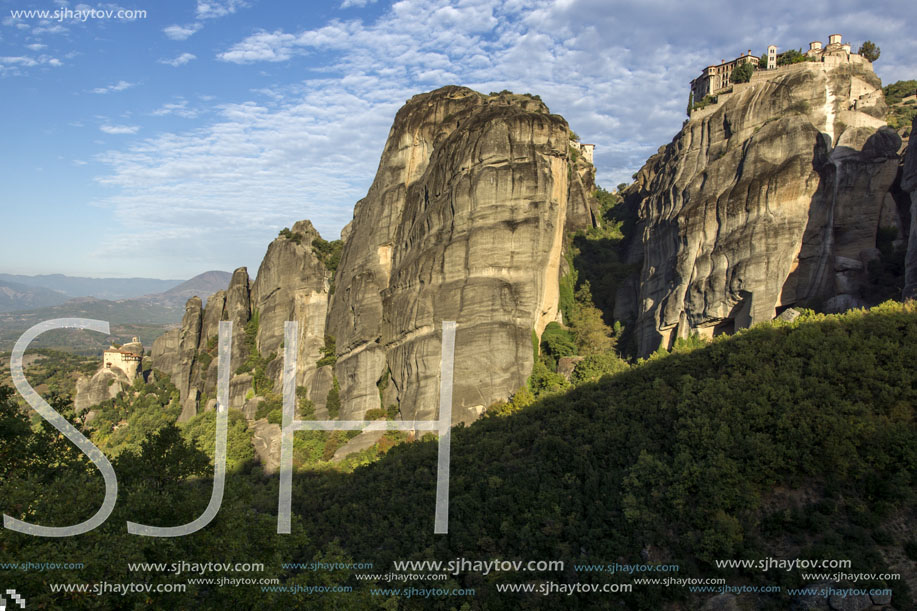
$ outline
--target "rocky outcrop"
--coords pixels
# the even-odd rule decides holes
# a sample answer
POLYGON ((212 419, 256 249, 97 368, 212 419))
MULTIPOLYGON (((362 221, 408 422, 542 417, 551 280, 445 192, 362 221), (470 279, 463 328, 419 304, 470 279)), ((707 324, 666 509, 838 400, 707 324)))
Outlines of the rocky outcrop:
POLYGON ((265 418, 254 422, 252 426, 253 430, 253 436, 252 441, 254 450, 265 473, 274 473, 278 471, 280 466, 280 448, 282 439, 281 428, 278 424, 269 423, 265 418))
MULTIPOLYGON (((294 223, 289 237, 282 237, 271 243, 258 271, 251 293, 252 309, 259 314, 259 325, 256 341, 258 351, 270 359, 271 355, 281 357, 285 321, 299 322, 297 385, 310 388, 324 342, 324 331, 331 277, 325 266, 313 252, 311 243, 321 237, 308 220, 294 223)), ((272 360, 269 374, 278 390, 282 384, 282 358, 277 358, 272 360)))
POLYGON ((628 191, 628 202, 638 217, 638 235, 629 252, 629 261, 643 264, 638 277, 621 285, 615 313, 632 318, 640 355, 693 333, 708 337, 772 319, 778 311, 793 305, 808 305, 836 311, 863 304, 867 262, 874 257, 882 207, 897 170, 900 137, 883 123, 885 108, 880 83, 869 63, 857 56, 843 54, 757 74, 750 83, 738 85, 714 107, 695 113, 675 139, 647 162, 628 191))
POLYGON ((180 328, 170 330, 155 340, 151 352, 153 366, 170 376, 172 383, 179 389, 182 408, 181 421, 188 420, 197 413, 196 402, 199 396, 198 379, 193 367, 201 339, 202 317, 202 300, 198 297, 192 297, 187 303, 180 328))
POLYGON ((98 404, 114 398, 122 391, 130 387, 137 378, 143 375, 142 364, 144 349, 138 338, 134 337, 132 341, 119 346, 112 345, 103 352, 103 357, 100 369, 91 377, 80 376, 76 381, 74 397, 74 408, 78 413, 98 404))
POLYGON ((83 377, 77 379, 74 398, 74 407, 77 413, 108 400, 113 399, 122 391, 130 387, 131 383, 126 374, 117 368, 102 368, 89 378, 83 377))
POLYGON ((232 347, 231 352, 233 367, 237 367, 246 359, 248 352, 245 345, 245 327, 251 317, 252 312, 251 307, 250 281, 247 268, 242 267, 234 270, 226 295, 226 299, 221 320, 233 322, 232 335, 232 347))
POLYGON ((900 184, 902 192, 909 194, 911 202, 910 209, 910 223, 905 266, 905 283, 902 297, 910 299, 917 297, 917 145, 915 145, 915 130, 917 130, 917 118, 914 118, 910 132, 911 140, 904 158, 900 184))
MULTIPOLYGON (((534 96, 504 93, 486 96, 463 87, 448 87, 412 98, 397 114, 368 196, 356 203, 353 219, 342 232, 343 247, 333 280, 326 244, 308 221, 300 221, 271 243, 251 288, 245 268, 236 271, 226 292, 212 295, 204 312, 190 302, 181 329, 165 334, 154 347, 154 365, 178 379, 184 407, 212 399, 216 390, 215 339, 218 320, 233 320, 232 370, 244 364, 252 345, 246 343, 245 328, 256 329, 255 346, 265 375, 280 392, 284 321, 299 321, 298 385, 312 402, 316 418, 329 417, 328 398, 339 389, 340 419, 362 419, 369 410, 392 407, 406 419, 434 419, 438 407, 442 320, 457 321, 453 407, 454 421, 475 419, 489 404, 508 397, 524 384, 532 369, 532 336, 558 317, 558 285, 566 232, 593 226, 596 221, 594 169, 571 145, 569 125, 534 96)), ((261 374, 257 371, 232 376, 230 407, 258 411, 251 397, 261 374)))
POLYGON ((328 333, 336 338, 338 360, 333 371, 340 382, 343 418, 361 418, 368 410, 382 407, 377 383, 389 374, 405 419, 434 418, 438 402, 441 321, 457 320, 453 419, 471 421, 491 402, 507 397, 522 385, 532 368, 531 336, 557 317, 558 278, 565 228, 584 227, 595 208, 571 162, 568 125, 534 97, 508 95, 484 96, 466 88, 448 87, 412 98, 397 114, 374 182, 366 198, 357 203, 342 257, 328 319, 328 333))

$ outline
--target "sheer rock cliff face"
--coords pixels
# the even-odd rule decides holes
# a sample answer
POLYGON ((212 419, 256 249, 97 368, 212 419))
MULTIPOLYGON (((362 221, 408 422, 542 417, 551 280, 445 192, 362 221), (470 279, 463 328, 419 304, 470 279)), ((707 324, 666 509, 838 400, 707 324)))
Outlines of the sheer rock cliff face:
POLYGON ((909 193, 911 202, 910 209, 910 223, 905 264, 905 281, 903 297, 912 299, 917 297, 917 133, 917 118, 914 118, 910 133, 910 142, 904 160, 901 178, 901 190, 905 193, 909 193))
POLYGON ((300 221, 293 226, 292 233, 296 238, 279 237, 270 244, 260 267, 257 279, 251 284, 245 267, 235 270, 227 290, 218 292, 209 298, 206 308, 201 309, 201 300, 196 297, 188 301, 181 327, 168 332, 154 342, 152 356, 154 366, 168 374, 179 390, 183 408, 181 420, 191 419, 200 409, 213 407, 213 401, 200 405, 201 396, 216 397, 218 359, 202 359, 204 352, 215 356, 220 320, 233 322, 230 397, 230 408, 242 409, 252 385, 252 375, 248 373, 234 374, 248 359, 249 349, 246 343, 246 328, 256 311, 258 318, 255 347, 269 360, 265 373, 274 382, 274 390, 279 393, 282 386, 282 348, 285 320, 297 320, 300 327, 297 384, 309 386, 323 341, 330 274, 312 252, 311 241, 319 235, 308 221, 300 221))
POLYGON ((312 252, 312 241, 320 236, 309 221, 300 221, 292 226, 293 239, 280 237, 272 242, 259 268, 251 293, 252 309, 260 314, 256 343, 258 351, 266 357, 277 355, 268 367, 268 375, 273 379, 276 391, 280 393, 282 386, 282 360, 285 321, 298 321, 297 385, 309 388, 316 370, 316 362, 321 356, 330 282, 330 275, 321 261, 312 252))
POLYGON ((882 205, 897 172, 900 139, 884 122, 885 106, 880 83, 865 59, 831 56, 826 63, 806 63, 755 77, 750 83, 736 86, 734 92, 714 108, 695 113, 673 141, 648 160, 628 194, 628 203, 637 209, 639 231, 629 253, 630 262, 643 262, 639 278, 623 286, 616 304, 616 317, 634 319, 638 351, 644 355, 693 332, 707 337, 773 318, 779 309, 794 305, 818 305, 837 311, 860 305, 869 261, 876 257, 876 240, 882 205))
MULTIPOLYGON (((525 383, 533 364, 532 336, 557 317, 559 278, 565 232, 592 226, 596 211, 592 165, 570 156, 568 124, 534 97, 505 94, 486 96, 462 87, 447 87, 411 98, 395 117, 374 181, 366 197, 356 204, 352 222, 342 231, 343 249, 334 279, 313 251, 312 241, 319 236, 307 220, 293 226, 290 237, 278 237, 270 246, 251 287, 245 269, 236 270, 228 290, 212 296, 202 313, 199 301, 190 300, 182 327, 163 335, 153 346, 153 365, 169 374, 181 392, 185 419, 212 405, 216 390, 217 358, 207 367, 201 353, 214 351, 218 320, 233 320, 233 371, 246 360, 245 325, 258 313, 257 350, 268 362, 265 372, 281 392, 283 324, 287 319, 300 322, 297 385, 306 388, 318 418, 327 418, 326 400, 336 381, 340 389, 341 419, 362 419, 369 410, 397 405, 403 419, 433 419, 438 410, 442 320, 457 321, 453 421, 471 421, 490 403, 509 397, 525 383), (317 367, 326 335, 336 340, 336 363, 317 367)), ((252 384, 251 374, 233 375, 229 407, 242 408, 252 384)))
POLYGON ((341 387, 343 418, 360 418, 369 409, 382 407, 377 383, 389 372, 405 419, 434 418, 438 406, 442 320, 458 321, 455 362, 454 420, 472 421, 490 403, 508 396, 522 386, 532 367, 532 329, 539 333, 557 314, 557 286, 567 210, 577 210, 583 223, 590 205, 581 187, 575 203, 569 202, 569 127, 561 117, 549 114, 541 102, 522 96, 483 96, 468 89, 453 87, 414 97, 397 114, 375 180, 367 196, 357 204, 338 274, 328 320, 328 333, 337 339, 338 359, 334 370, 341 387))

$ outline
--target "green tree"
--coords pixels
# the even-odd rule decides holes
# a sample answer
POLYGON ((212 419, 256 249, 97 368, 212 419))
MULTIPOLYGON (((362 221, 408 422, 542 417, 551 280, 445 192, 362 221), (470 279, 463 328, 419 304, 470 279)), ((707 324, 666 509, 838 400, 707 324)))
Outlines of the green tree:
POLYGON ((753 64, 749 62, 746 62, 734 69, 731 75, 731 81, 734 83, 744 83, 750 80, 755 68, 753 64))
POLYGON ((540 344, 542 357, 552 368, 556 369, 557 361, 562 357, 574 355, 576 351, 576 345, 571 334, 557 323, 552 321, 546 327, 542 335, 540 344))
POLYGON ((339 416, 341 408, 340 391, 340 386, 336 376, 334 376, 332 387, 328 392, 326 398, 326 408, 331 419, 335 419, 339 416))
POLYGON ((800 50, 790 49, 789 50, 777 56, 777 64, 778 66, 798 63, 806 61, 806 57, 800 50))
POLYGON ((593 305, 593 300, 589 281, 584 281, 575 294, 575 305, 570 315, 570 325, 575 343, 580 354, 585 355, 604 353, 612 349, 615 343, 611 335, 611 330, 603 321, 601 311, 593 305))
POLYGON ((324 344, 321 349, 322 357, 317 361, 316 365, 320 367, 328 365, 334 365, 336 362, 336 345, 335 338, 329 335, 325 335, 324 340, 324 344))
POLYGON ((871 41, 866 39, 859 48, 859 54, 871 62, 875 62, 880 56, 880 48, 871 41))
POLYGON ((343 245, 343 240, 327 241, 317 236, 312 242, 313 252, 321 261, 332 274, 335 272, 340 261, 343 245))

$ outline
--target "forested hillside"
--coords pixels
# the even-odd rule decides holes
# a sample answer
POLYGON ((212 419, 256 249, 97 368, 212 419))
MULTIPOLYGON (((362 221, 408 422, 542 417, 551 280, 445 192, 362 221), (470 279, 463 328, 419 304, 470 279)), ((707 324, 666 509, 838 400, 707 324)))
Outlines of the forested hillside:
MULTIPOLYGON (((453 431, 449 535, 432 535, 437 446, 431 440, 380 445, 340 468, 303 464, 294 476, 293 535, 276 535, 277 479, 264 477, 230 431, 230 470, 223 507, 214 522, 195 537, 159 540, 127 535, 125 520, 161 525, 186 523, 201 513, 210 496, 208 456, 213 427, 193 421, 179 429, 163 420, 146 440, 121 435, 114 464, 121 487, 118 507, 103 527, 79 537, 51 541, 3 531, 0 560, 84 561, 82 571, 17 574, 17 583, 32 593, 34 604, 62 605, 60 595, 48 595, 47 581, 186 581, 187 576, 129 572, 126 562, 269 560, 259 577, 279 577, 283 584, 350 585, 354 592, 310 597, 316 608, 597 608, 595 594, 557 597, 497 593, 495 584, 544 581, 629 582, 630 576, 575 572, 574 564, 661 562, 680 564, 680 577, 722 575, 732 584, 780 585, 784 592, 758 596, 761 608, 786 609, 791 602, 785 589, 802 585, 796 572, 725 571, 714 566, 717 559, 781 557, 849 558, 856 572, 899 572, 904 578, 890 583, 894 609, 911 609, 915 548, 912 529, 900 526, 915 523, 913 474, 917 465, 917 306, 889 302, 871 310, 835 315, 804 314, 792 323, 774 321, 709 343, 681 342, 675 350, 556 394, 546 393, 523 408, 512 403, 494 406, 489 417, 453 431), (462 573, 434 585, 476 588, 475 597, 416 600, 372 596, 371 585, 346 571, 316 572, 282 568, 282 563, 338 560, 371 561, 377 573, 389 572, 393 560, 458 558, 564 559, 562 574, 462 573)), ((70 444, 48 430, 28 435, 28 422, 8 395, 3 400, 0 446, 0 495, 5 513, 41 524, 69 525, 92 515, 102 498, 101 476, 70 444)), ((680 608, 698 608, 705 597, 682 588, 637 585, 632 593, 601 597, 602 608, 660 609, 667 599, 680 608)), ((203 609, 292 603, 290 593, 262 592, 260 587, 218 588, 190 586, 203 609)), ((123 419, 139 418, 143 410, 161 410, 154 399, 174 405, 174 389, 137 386, 124 403, 123 419)), ((96 607, 102 599, 74 593, 67 607, 96 607)), ((129 595, 100 608, 147 605, 146 597, 129 595)), ((157 595, 155 605, 167 607, 189 599, 157 595)), ((100 419, 96 435, 116 422, 113 413, 100 419)))

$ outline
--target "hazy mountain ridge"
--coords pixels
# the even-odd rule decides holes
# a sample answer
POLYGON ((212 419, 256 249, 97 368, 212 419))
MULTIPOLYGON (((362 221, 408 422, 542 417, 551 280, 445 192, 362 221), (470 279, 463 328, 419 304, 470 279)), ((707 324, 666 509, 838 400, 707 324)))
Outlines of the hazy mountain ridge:
POLYGON ((58 305, 67 301, 68 297, 62 293, 44 287, 32 286, 16 282, 0 280, 0 312, 6 312, 58 305))
MULTIPOLYGON (((167 329, 181 321, 185 302, 192 295, 209 295, 215 288, 226 287, 231 274, 220 271, 209 271, 171 287, 168 291, 126 299, 109 300, 92 297, 77 297, 58 304, 32 309, 0 313, 0 350, 10 350, 17 339, 26 330, 37 323, 52 319, 78 317, 108 321, 112 326, 112 337, 123 343, 136 335, 147 345, 152 345, 153 341, 167 329)), ((97 354, 108 345, 108 339, 98 334, 80 331, 55 331, 36 339, 35 346, 71 350, 83 354, 97 354)))
POLYGON ((181 284, 182 280, 143 278, 107 278, 77 277, 60 274, 51 274, 30 276, 2 273, 0 277, 1 282, 13 282, 27 286, 44 288, 61 293, 68 297, 92 297, 109 300, 127 299, 149 294, 165 292, 181 284))

